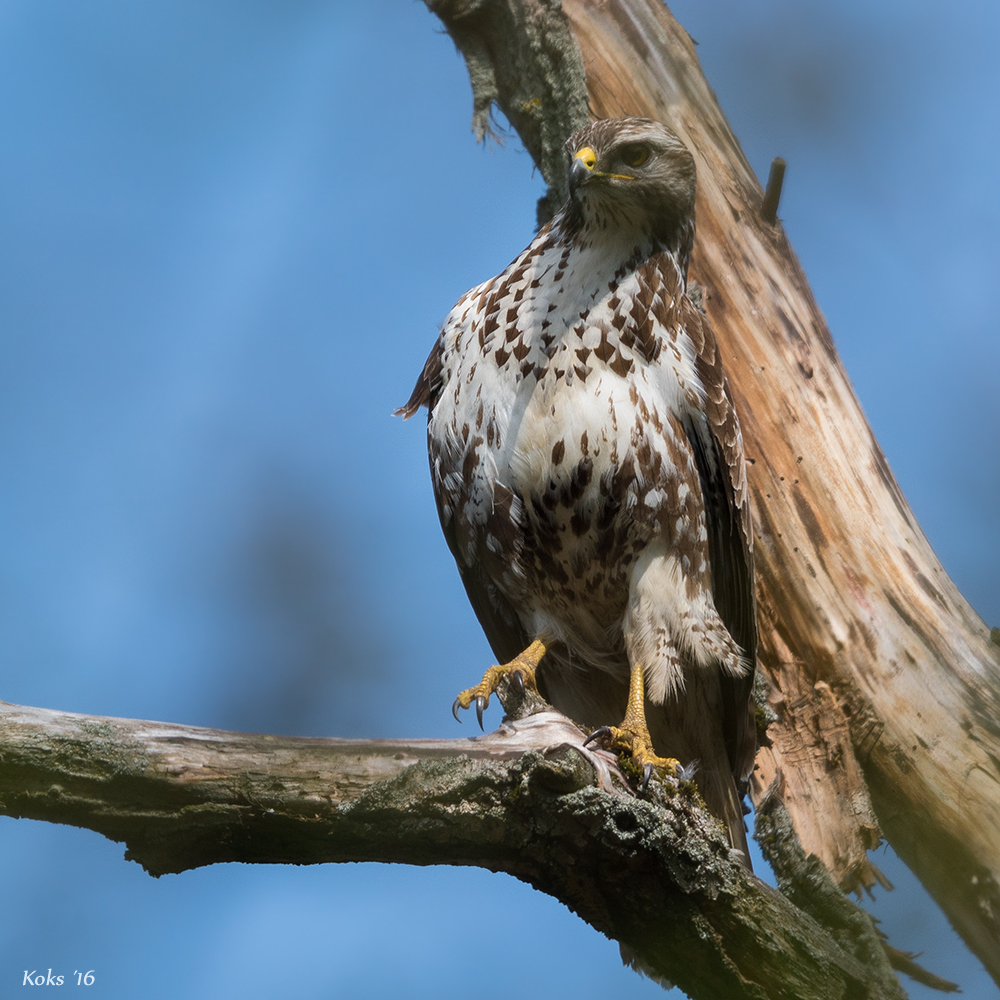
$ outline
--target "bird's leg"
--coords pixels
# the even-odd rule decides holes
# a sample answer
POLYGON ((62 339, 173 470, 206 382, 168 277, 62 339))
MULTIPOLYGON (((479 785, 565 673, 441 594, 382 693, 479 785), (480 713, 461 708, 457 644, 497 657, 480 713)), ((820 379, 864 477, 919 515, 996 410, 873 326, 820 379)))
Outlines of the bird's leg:
POLYGON ((647 785, 654 767, 661 767, 675 775, 680 764, 676 759, 659 757, 654 752, 645 714, 644 673, 641 664, 635 663, 631 669, 629 692, 625 716, 620 726, 607 726, 599 728, 590 734, 585 742, 599 741, 612 750, 627 755, 643 775, 642 788, 647 785))
POLYGON ((535 672, 546 651, 545 643, 536 639, 531 645, 508 663, 491 666, 485 673, 481 682, 477 685, 461 692, 455 700, 452 709, 456 720, 461 721, 458 714, 458 708, 468 709, 475 702, 479 724, 483 729, 483 713, 489 703, 491 694, 495 692, 501 679, 509 675, 521 692, 528 688, 537 693, 537 688, 535 672))

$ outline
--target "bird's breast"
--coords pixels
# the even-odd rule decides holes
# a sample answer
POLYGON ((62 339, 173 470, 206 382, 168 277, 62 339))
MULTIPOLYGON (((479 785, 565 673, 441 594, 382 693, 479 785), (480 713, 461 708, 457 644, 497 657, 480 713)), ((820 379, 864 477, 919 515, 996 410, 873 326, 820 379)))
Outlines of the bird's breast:
POLYGON ((666 501, 680 489, 687 459, 672 416, 684 407, 691 360, 670 329, 653 316, 668 306, 669 286, 634 273, 591 274, 593 260, 556 247, 542 248, 499 278, 466 294, 449 317, 444 333, 444 385, 430 423, 432 470, 444 522, 454 517, 455 537, 463 560, 474 565, 494 551, 507 553, 514 569, 530 575, 532 559, 539 576, 569 579, 598 562, 626 567, 631 559, 627 551, 658 530, 666 501))

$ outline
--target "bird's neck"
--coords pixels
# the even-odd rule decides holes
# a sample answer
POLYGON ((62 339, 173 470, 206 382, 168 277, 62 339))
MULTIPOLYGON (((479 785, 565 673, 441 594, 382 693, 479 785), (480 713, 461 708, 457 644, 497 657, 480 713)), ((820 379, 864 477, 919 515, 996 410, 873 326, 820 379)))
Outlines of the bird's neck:
POLYGON ((693 224, 686 220, 667 227, 659 227, 663 232, 652 232, 647 219, 633 220, 614 220, 617 224, 609 225, 596 218, 588 218, 571 203, 552 220, 552 230, 558 239, 585 257, 593 257, 595 264, 605 270, 618 278, 635 269, 652 256, 662 253, 671 257, 676 264, 682 287, 686 289, 688 268, 693 241, 693 224))
POLYGON ((523 268, 528 270, 523 276, 530 286, 524 299, 533 301, 541 317, 548 320, 548 311, 557 310, 560 316, 585 315, 600 302, 635 287, 636 273, 652 261, 669 284, 673 295, 686 293, 686 260, 675 253, 661 250, 654 241, 638 238, 634 232, 618 229, 604 232, 599 239, 586 240, 562 225, 563 221, 558 215, 550 226, 540 232, 528 254, 528 261, 520 259, 511 266, 520 275, 523 268))

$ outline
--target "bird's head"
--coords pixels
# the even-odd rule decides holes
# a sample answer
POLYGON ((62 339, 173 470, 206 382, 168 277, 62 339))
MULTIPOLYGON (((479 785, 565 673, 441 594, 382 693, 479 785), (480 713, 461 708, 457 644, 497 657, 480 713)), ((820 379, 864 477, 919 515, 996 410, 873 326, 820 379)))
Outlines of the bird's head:
POLYGON ((570 196, 566 214, 571 225, 590 241, 636 237, 636 242, 647 244, 651 249, 673 252, 686 261, 693 239, 696 177, 694 159, 678 137, 663 124, 644 118, 618 118, 600 120, 575 132, 566 143, 570 196))

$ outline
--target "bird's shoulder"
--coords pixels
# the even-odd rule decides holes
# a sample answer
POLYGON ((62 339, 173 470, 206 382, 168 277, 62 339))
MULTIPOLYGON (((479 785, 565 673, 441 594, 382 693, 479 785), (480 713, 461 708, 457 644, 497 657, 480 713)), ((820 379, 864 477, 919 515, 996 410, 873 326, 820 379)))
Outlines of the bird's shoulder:
POLYGON ((554 272, 561 277, 559 265, 568 255, 568 247, 550 224, 542 228, 529 245, 500 273, 463 293, 448 313, 409 399, 395 414, 408 419, 423 406, 433 409, 444 387, 462 368, 475 363, 476 356, 488 354, 498 334, 517 323, 520 304, 554 272))
POLYGON ((692 345, 700 393, 700 408, 704 415, 706 424, 718 450, 723 473, 732 496, 732 504, 737 511, 748 545, 752 545, 752 535, 750 531, 749 495, 745 467, 744 443, 731 386, 718 342, 707 316, 687 297, 682 307, 684 327, 692 345))

